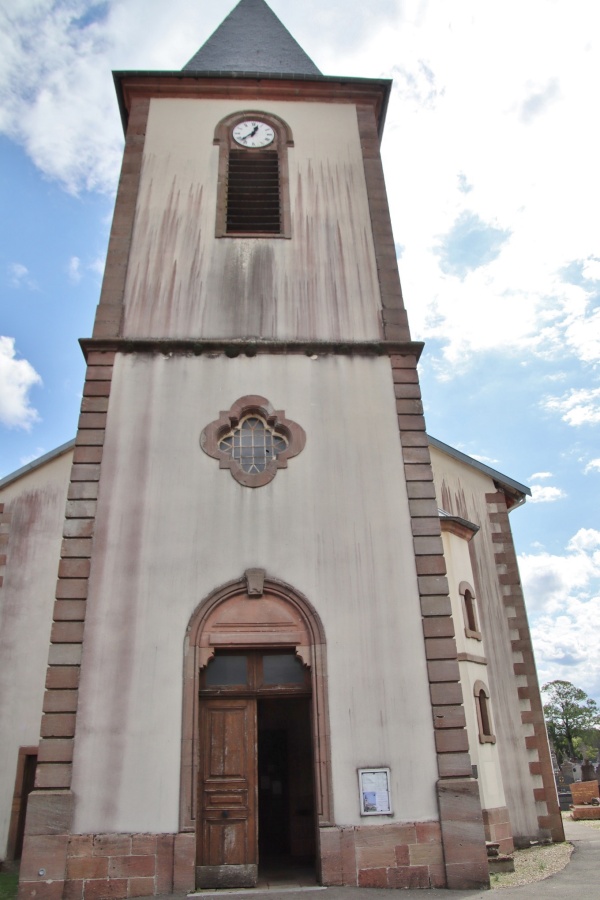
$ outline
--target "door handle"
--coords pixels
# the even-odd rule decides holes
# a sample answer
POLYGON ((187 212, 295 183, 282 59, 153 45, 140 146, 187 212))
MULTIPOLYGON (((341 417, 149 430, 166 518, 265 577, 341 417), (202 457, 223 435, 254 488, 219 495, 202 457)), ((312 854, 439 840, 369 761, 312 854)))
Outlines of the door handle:
POLYGON ((227 819, 229 817, 229 813, 227 810, 223 810, 222 813, 222 817, 223 819, 227 819))

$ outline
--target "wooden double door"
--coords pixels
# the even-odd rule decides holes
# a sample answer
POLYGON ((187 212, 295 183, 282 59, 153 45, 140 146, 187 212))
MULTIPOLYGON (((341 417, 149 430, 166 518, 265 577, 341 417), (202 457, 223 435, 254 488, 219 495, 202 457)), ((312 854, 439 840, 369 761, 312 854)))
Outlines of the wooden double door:
POLYGON ((200 698, 200 755, 196 883, 198 888, 249 887, 256 885, 260 865, 276 865, 279 869, 300 860, 305 863, 315 857, 315 826, 309 674, 293 653, 253 653, 222 654, 209 664, 202 682, 200 698))

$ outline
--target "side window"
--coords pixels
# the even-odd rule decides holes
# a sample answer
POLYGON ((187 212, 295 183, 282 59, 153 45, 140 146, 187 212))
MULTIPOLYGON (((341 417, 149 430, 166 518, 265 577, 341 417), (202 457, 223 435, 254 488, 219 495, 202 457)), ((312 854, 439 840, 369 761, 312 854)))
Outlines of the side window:
POLYGON ((493 732, 489 700, 489 691, 486 685, 481 681, 477 681, 473 687, 474 692, 479 735, 479 743, 496 743, 496 739, 493 732))
POLYGON ((459 586, 459 593, 462 599, 463 614, 466 636, 481 641, 482 639, 479 623, 475 593, 471 585, 466 582, 461 582, 459 586))
POLYGON ((217 198, 216 237, 290 237, 288 147, 293 146, 291 130, 281 119, 265 112, 252 110, 236 113, 221 121, 215 131, 214 143, 220 147, 217 198))

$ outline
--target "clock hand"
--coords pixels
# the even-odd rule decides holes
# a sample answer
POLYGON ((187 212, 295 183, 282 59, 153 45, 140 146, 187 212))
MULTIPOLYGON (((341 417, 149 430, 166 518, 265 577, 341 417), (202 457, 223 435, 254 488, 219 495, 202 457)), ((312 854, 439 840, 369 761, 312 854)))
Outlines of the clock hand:
POLYGON ((245 141, 254 136, 258 130, 259 125, 255 125, 253 129, 245 135, 240 138, 240 140, 245 141))

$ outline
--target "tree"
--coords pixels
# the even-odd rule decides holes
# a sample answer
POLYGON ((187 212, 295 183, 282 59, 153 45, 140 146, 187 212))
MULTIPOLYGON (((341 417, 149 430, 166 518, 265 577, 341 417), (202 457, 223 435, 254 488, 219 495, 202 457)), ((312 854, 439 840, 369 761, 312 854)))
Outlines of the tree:
POLYGON ((560 762, 565 758, 581 757, 581 751, 586 745, 592 746, 597 743, 597 730, 600 725, 600 710, 595 701, 582 690, 567 681, 557 680, 544 684, 541 691, 548 698, 543 707, 549 734, 560 762))

